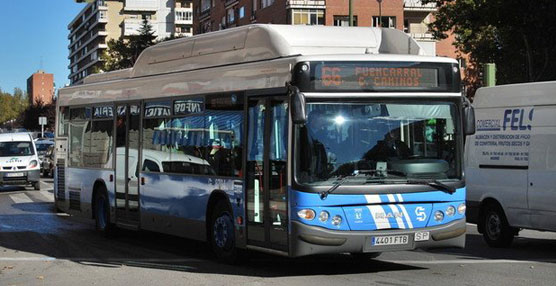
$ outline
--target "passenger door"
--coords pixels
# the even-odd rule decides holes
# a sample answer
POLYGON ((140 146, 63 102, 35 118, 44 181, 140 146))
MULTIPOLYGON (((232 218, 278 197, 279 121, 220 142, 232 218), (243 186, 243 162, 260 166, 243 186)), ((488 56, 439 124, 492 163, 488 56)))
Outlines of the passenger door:
POLYGON ((115 154, 116 170, 116 219, 117 223, 134 227, 139 225, 139 188, 138 175, 139 161, 139 145, 140 115, 140 103, 130 103, 117 106, 116 127, 116 150, 115 154))
POLYGON ((247 188, 247 232, 248 244, 288 252, 288 234, 287 183, 288 105, 286 98, 251 99, 248 104, 248 121, 247 166, 246 178, 247 188))

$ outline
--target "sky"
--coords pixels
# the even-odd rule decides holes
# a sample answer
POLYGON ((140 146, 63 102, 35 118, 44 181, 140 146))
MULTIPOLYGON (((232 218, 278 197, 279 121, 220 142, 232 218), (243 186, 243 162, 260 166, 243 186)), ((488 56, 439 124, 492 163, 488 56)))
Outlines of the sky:
POLYGON ((18 87, 25 91, 27 87, 26 80, 35 72, 40 69, 48 73, 53 73, 56 89, 60 88, 69 83, 69 68, 68 49, 69 41, 67 37, 69 33, 66 25, 87 5, 83 3, 77 3, 73 0, 1 0, 2 15, 0 19, 0 89, 5 92, 13 93, 14 88, 18 87))

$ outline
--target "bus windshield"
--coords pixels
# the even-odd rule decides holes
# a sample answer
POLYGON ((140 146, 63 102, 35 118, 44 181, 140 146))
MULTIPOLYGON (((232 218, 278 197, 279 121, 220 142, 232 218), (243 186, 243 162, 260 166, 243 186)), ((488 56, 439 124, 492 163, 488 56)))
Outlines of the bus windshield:
POLYGON ((340 178, 345 178, 346 184, 359 184, 392 182, 413 179, 442 180, 453 179, 457 180, 461 179, 457 166, 459 160, 456 151, 456 136, 455 105, 451 103, 410 104, 404 103, 335 103, 307 103, 308 117, 307 124, 297 129, 296 179, 298 183, 312 186, 331 185, 340 178))

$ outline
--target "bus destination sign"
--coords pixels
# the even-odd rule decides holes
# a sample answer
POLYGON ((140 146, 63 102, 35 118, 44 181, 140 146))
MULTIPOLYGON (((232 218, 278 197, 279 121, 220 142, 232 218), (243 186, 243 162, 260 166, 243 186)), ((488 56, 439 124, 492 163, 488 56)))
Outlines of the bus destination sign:
POLYGON ((397 62, 324 62, 314 64, 312 68, 312 79, 314 89, 324 91, 362 91, 366 90, 375 91, 418 91, 446 89, 450 83, 446 78, 447 73, 451 71, 451 67, 444 64, 435 66, 434 63, 424 64, 419 63, 397 62))

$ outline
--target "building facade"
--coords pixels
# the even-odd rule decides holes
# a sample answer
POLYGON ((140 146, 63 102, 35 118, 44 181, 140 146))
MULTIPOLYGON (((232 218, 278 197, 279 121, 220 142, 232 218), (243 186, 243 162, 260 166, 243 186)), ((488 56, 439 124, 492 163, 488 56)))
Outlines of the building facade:
POLYGON ((41 70, 31 75, 27 80, 27 89, 29 104, 34 106, 39 105, 47 105, 53 103, 54 91, 54 78, 53 74, 47 73, 41 70))
MULTIPOLYGON (((194 0, 195 13, 194 22, 194 32, 197 34, 254 23, 293 24, 312 25, 349 26, 349 0, 194 0)), ((428 54, 458 58, 458 54, 452 44, 453 37, 440 41, 434 40, 426 25, 434 19, 433 13, 437 10, 435 4, 422 4, 420 0, 385 0, 380 3, 376 0, 358 1, 353 0, 353 10, 354 26, 385 27, 398 29, 410 34, 421 44, 428 54)))
POLYGON ((137 35, 144 18, 149 21, 158 40, 173 37, 191 36, 193 32, 192 26, 193 22, 193 9, 191 0, 75 0, 79 2, 86 2, 87 4, 80 12, 68 25, 69 35, 69 65, 70 73, 68 77, 72 85, 81 83, 83 79, 94 71, 95 67, 100 66, 100 56, 107 47, 107 42, 112 39, 118 39, 137 35))

